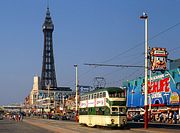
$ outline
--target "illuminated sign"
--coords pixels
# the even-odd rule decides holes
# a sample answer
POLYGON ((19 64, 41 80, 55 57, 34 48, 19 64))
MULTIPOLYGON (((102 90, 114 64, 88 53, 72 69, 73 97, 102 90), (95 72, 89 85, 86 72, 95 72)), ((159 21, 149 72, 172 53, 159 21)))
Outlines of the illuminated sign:
MULTIPOLYGON (((180 103, 180 70, 178 67, 177 69, 166 71, 163 74, 158 72, 159 73, 155 73, 148 76, 148 94, 147 98, 148 104, 150 104, 153 106, 164 106, 179 105, 180 103)), ((128 108, 135 107, 139 108, 140 107, 144 107, 144 101, 145 97, 144 92, 144 77, 140 77, 135 80, 131 80, 124 84, 126 85, 123 86, 127 86, 127 106, 128 108)))

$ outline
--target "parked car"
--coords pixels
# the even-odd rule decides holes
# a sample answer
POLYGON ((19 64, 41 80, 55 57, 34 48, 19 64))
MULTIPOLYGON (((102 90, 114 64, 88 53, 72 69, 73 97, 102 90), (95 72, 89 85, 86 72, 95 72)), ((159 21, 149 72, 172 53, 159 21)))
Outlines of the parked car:
POLYGON ((127 121, 132 121, 132 116, 131 115, 127 115, 127 121))
POLYGON ((51 119, 58 120, 60 119, 60 116, 56 114, 55 114, 51 116, 51 119))
POLYGON ((132 121, 139 122, 143 122, 144 120, 144 115, 137 114, 139 115, 136 115, 132 117, 132 121))
POLYGON ((62 117, 61 115, 61 120, 69 120, 69 117, 65 115, 63 115, 62 117))

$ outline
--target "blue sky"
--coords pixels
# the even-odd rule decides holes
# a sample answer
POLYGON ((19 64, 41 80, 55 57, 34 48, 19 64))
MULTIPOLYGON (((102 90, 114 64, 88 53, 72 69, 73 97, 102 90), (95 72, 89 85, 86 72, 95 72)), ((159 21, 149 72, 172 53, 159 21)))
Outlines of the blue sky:
MULTIPOLYGON (((55 28, 53 35, 54 52, 57 81, 59 86, 68 86, 74 89, 75 79, 75 71, 74 64, 78 64, 79 76, 79 83, 82 85, 93 85, 93 78, 100 75, 106 79, 106 86, 120 86, 120 82, 124 80, 131 79, 143 75, 143 71, 142 68, 130 68, 100 67, 95 68, 83 65, 85 63, 127 64, 136 65, 144 65, 144 43, 144 21, 139 19, 139 17, 145 10, 149 17, 149 38, 151 38, 159 33, 164 32, 149 41, 149 47, 166 47, 169 52, 169 58, 173 59, 180 58, 179 54, 180 52, 180 24, 178 24, 180 21, 180 0, 93 0, 49 0, 49 5, 52 18, 55 28), (166 30, 173 25, 174 27, 169 30, 166 30)), ((27 1, 23 0, 18 0, 14 1, 10 0, 1 0, 0 11, 1 21, 0 40, 0 59, 1 63, 0 70, 0 105, 24 101, 23 100, 29 93, 33 84, 33 75, 41 75, 43 39, 42 25, 44 21, 47 5, 47 0, 31 0, 27 1)))

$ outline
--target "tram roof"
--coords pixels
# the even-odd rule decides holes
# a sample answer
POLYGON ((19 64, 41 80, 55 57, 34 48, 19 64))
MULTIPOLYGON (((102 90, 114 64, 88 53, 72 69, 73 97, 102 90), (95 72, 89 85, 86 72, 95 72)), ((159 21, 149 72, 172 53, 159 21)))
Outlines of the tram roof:
POLYGON ((82 94, 81 96, 94 93, 106 91, 111 92, 117 91, 122 92, 125 90, 119 87, 107 87, 105 88, 101 88, 90 91, 82 94))

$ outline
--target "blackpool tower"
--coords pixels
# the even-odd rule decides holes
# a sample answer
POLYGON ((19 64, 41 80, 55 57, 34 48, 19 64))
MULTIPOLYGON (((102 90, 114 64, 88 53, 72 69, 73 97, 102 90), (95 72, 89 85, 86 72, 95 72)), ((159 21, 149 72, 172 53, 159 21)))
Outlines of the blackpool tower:
POLYGON ((43 59, 42 67, 41 80, 41 88, 42 90, 47 89, 48 86, 50 86, 50 88, 56 89, 57 87, 56 75, 54 62, 53 47, 53 39, 52 35, 54 28, 54 27, 50 14, 49 8, 47 8, 47 10, 45 20, 42 27, 43 28, 44 38, 44 42, 43 59))

